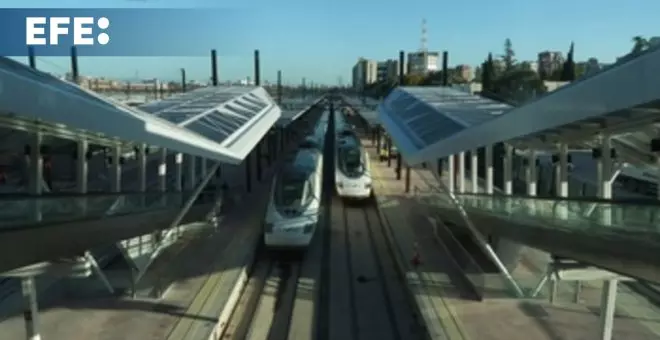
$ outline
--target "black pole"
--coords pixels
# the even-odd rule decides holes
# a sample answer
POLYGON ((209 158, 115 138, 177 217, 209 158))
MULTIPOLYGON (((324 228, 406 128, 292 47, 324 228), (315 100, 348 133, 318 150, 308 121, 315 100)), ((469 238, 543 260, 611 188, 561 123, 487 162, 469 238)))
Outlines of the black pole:
POLYGON ((405 61, 405 55, 403 50, 400 50, 399 53, 399 86, 403 86, 404 85, 405 77, 404 75, 405 71, 404 65, 405 61))
POLYGON ((408 193, 410 192, 410 170, 411 170, 409 166, 407 166, 406 169, 405 187, 405 192, 408 193))
POLYGON ((377 153, 380 154, 381 148, 381 127, 379 126, 377 126, 376 131, 376 143, 377 153))
POLYGON ((447 51, 443 51, 443 55, 442 74, 442 85, 446 87, 447 85, 448 87, 448 53, 447 51))
POLYGON ((72 46, 71 49, 71 65, 72 81, 77 84, 79 79, 79 71, 78 66, 77 51, 76 46, 72 46))
POLYGON ((212 81, 212 85, 214 86, 218 86, 218 79, 217 60, 217 54, 215 49, 211 51, 211 63, 212 81))
POLYGON ((401 180, 402 174, 401 175, 402 169, 402 157, 400 151, 398 151, 397 154, 396 174, 396 178, 397 180, 401 180))
POLYGON ((278 70, 277 75, 277 99, 278 105, 281 105, 282 101, 282 79, 281 74, 282 76, 281 70, 278 70))
POLYGON ((387 164, 388 168, 391 167, 391 160, 392 144, 392 140, 390 136, 388 136, 387 139, 387 155, 387 164))
POLYGON ((252 187, 251 172, 252 168, 251 163, 251 157, 252 153, 250 152, 247 156, 245 160, 245 168, 246 174, 245 172, 246 178, 246 190, 248 193, 251 192, 252 187))
POLYGON ((254 53, 254 78, 255 86, 260 86, 260 55, 259 50, 255 50, 254 53))
POLYGON ((186 92, 186 73, 184 68, 181 68, 181 80, 182 92, 186 92))
POLYGON ((28 56, 29 66, 34 69, 36 69, 36 60, 35 56, 34 47, 32 46, 28 46, 28 56))

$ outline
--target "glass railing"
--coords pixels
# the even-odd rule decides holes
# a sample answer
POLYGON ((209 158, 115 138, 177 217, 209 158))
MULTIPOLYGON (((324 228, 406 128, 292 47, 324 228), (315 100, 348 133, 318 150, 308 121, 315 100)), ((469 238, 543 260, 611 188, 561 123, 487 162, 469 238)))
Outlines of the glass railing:
MULTIPOLYGON (((538 198, 492 195, 454 194, 459 203, 467 210, 481 214, 492 215, 503 219, 535 225, 551 225, 556 228, 563 228, 588 232, 597 230, 602 233, 610 232, 620 234, 624 232, 631 236, 639 234, 646 235, 660 234, 660 206, 648 205, 638 205, 626 203, 612 203, 583 200, 564 200, 556 198, 538 198)), ((433 191, 419 197, 420 201, 453 209, 449 197, 441 191, 433 191)))
MULTIPOLYGON (((115 194, 111 193, 78 195, 47 195, 36 197, 25 196, 12 198, 0 197, 0 205, 4 207, 0 213, 0 229, 10 229, 34 224, 59 222, 83 219, 98 219, 106 217, 132 214, 156 210, 180 210, 193 192, 150 192, 148 193, 121 193, 115 194)), ((205 191, 200 194, 195 202, 197 204, 210 203, 216 198, 216 191, 205 191)))

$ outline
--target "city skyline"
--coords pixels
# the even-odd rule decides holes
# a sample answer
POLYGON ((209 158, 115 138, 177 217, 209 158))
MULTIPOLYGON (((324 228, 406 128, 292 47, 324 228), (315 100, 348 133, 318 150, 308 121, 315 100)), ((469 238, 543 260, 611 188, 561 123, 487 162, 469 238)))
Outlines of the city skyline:
MULTIPOLYGON (((277 70, 282 70, 284 83, 299 83, 303 77, 318 84, 336 84, 339 77, 350 83, 350 67, 360 55, 377 60, 396 59, 400 49, 410 52, 418 50, 420 41, 420 21, 424 16, 427 21, 427 44, 430 51, 449 51, 449 65, 465 64, 475 67, 491 52, 496 56, 502 53, 504 40, 510 37, 518 60, 536 60, 537 52, 545 50, 567 52, 571 41, 575 41, 575 60, 586 60, 592 56, 608 64, 632 49, 631 38, 636 35, 657 36, 651 14, 660 9, 660 3, 648 0, 634 0, 632 5, 619 8, 604 6, 601 1, 587 0, 580 2, 557 1, 550 7, 544 2, 514 1, 502 4, 476 0, 467 5, 456 1, 439 3, 428 0, 421 0, 406 11, 398 11, 391 0, 380 2, 378 15, 365 24, 364 15, 374 11, 368 4, 338 0, 332 3, 313 3, 291 0, 276 5, 262 0, 250 0, 242 3, 227 3, 226 7, 258 8, 253 14, 261 23, 252 33, 244 48, 230 56, 219 55, 219 71, 221 79, 241 79, 252 75, 252 50, 259 49, 262 54, 262 79, 274 83, 277 70), (542 12, 544 18, 558 18, 556 23, 549 22, 540 30, 538 16, 542 12), (446 16, 429 16, 428 13, 453 13, 446 16), (572 11, 562 10, 568 5, 572 11)), ((208 57, 167 58, 88 58, 80 57, 81 74, 121 79, 131 78, 138 69, 142 78, 159 78, 167 81, 178 79, 179 69, 185 67, 190 79, 206 80, 210 73, 208 57)), ((5 0, 3 7, 187 7, 209 6, 216 3, 209 0, 162 0, 154 2, 143 2, 99 0, 93 6, 82 0, 62 0, 55 6, 49 0, 32 0, 29 5, 17 0, 5 0)), ((70 66, 67 58, 38 58, 39 67, 49 72, 63 73, 70 66)), ((219 48, 210 42, 208 49, 219 48)), ((25 64, 26 58, 15 58, 25 64)), ((200 43, 205 43, 201 32, 200 43)))

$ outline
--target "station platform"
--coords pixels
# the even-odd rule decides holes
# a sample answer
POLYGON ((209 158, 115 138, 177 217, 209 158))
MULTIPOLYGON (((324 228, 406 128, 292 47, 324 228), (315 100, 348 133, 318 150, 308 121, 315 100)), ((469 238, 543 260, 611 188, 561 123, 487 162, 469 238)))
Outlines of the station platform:
MULTIPOLYGON (((248 202, 253 209, 233 209, 223 216, 217 228, 207 225, 185 234, 159 257, 141 282, 138 290, 157 289, 153 286, 167 287, 161 299, 133 298, 124 295, 110 296, 100 285, 90 286, 89 280, 68 280, 45 291, 40 298, 40 331, 49 339, 71 339, 75 338, 96 339, 195 339, 208 338, 216 325, 237 281, 246 275, 260 232, 263 213, 258 213, 265 208, 275 166, 265 171, 262 182, 256 184, 251 193, 241 197, 237 203, 248 202)), ((18 339, 24 336, 25 327, 20 304, 10 308, 0 308, 0 334, 10 339, 18 339)), ((115 287, 129 289, 125 271, 118 270, 116 275, 111 268, 104 270, 115 287)))
MULTIPOLYGON (((467 339, 472 338, 505 339, 567 339, 590 338, 599 333, 599 322, 601 287, 600 282, 588 282, 582 288, 579 303, 570 301, 574 294, 574 286, 560 283, 557 298, 562 302, 555 304, 539 299, 530 298, 516 299, 499 274, 486 271, 480 274, 482 296, 477 296, 473 289, 465 289, 465 263, 458 263, 455 249, 451 249, 448 241, 429 215, 429 210, 419 198, 419 193, 438 189, 431 181, 434 177, 430 169, 411 169, 411 188, 417 188, 406 195, 404 179, 397 180, 395 172, 396 160, 392 161, 392 168, 376 159, 377 152, 369 140, 363 140, 371 157, 374 187, 381 216, 389 226, 391 237, 401 258, 400 265, 406 273, 408 287, 421 312, 428 331, 433 339, 467 339), (421 264, 415 267, 410 263, 415 253, 420 256, 421 264)), ((615 317, 614 338, 637 339, 650 339, 660 337, 660 309, 623 286, 619 295, 615 317)), ((511 271, 518 284, 530 295, 536 284, 546 273, 546 267, 550 255, 537 249, 522 247, 519 257, 511 271)), ((443 216, 456 214, 456 208, 435 204, 434 207, 446 207, 436 211, 443 216)), ((495 220, 496 224, 514 226, 515 222, 508 216, 495 220)), ((476 219, 474 225, 489 227, 494 221, 487 222, 476 219)), ((537 243, 544 244, 545 236, 537 234, 537 243)), ((456 220, 456 228, 465 228, 462 221, 456 220)), ((548 300, 548 294, 542 291, 540 296, 548 300)), ((467 212, 474 219, 473 208, 467 212)), ((575 242, 585 239, 577 237, 575 242)))
MULTIPOLYGON (((15 199, 4 195, 1 204, 17 206, 10 212, 14 217, 0 223, 0 255, 4 260, 0 266, 0 272, 18 267, 59 257, 75 256, 95 247, 141 235, 157 230, 166 229, 176 217, 192 192, 178 192, 176 193, 136 193, 68 194, 36 197, 23 196, 15 199), (34 207, 37 203, 42 206, 41 213, 37 220, 34 215, 34 207)), ((202 220, 211 210, 216 198, 216 191, 202 194, 182 220, 182 224, 202 220)))

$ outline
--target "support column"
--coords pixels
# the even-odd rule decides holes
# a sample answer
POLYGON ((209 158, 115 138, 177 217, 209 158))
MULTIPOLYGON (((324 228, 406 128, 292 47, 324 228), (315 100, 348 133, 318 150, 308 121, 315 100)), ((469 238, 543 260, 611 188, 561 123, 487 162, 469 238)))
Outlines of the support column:
POLYGON ((162 148, 159 152, 160 152, 160 158, 158 170, 159 187, 159 191, 162 192, 166 192, 167 190, 167 149, 162 148))
POLYGON ((266 156, 267 166, 269 169, 271 165, 273 160, 272 143, 273 139, 273 135, 272 130, 269 130, 267 134, 266 135, 265 144, 266 142, 266 156))
POLYGON ((121 146, 118 144, 111 147, 111 158, 112 160, 110 166, 111 166, 110 171, 111 175, 110 176, 111 180, 110 187, 110 191, 116 193, 120 193, 122 188, 121 177, 121 165, 120 161, 121 155, 121 146))
MULTIPOLYGON (((600 337, 601 340, 611 340, 612 334, 618 284, 618 280, 609 280, 604 282, 602 289, 601 302, 600 324, 601 328, 600 337)), ((608 135, 603 135, 601 139, 601 153, 599 161, 601 165, 600 191, 602 199, 612 199, 612 183, 610 180, 612 173, 612 154, 611 137, 608 135)), ((608 207, 603 206, 601 212, 601 223, 605 226, 611 225, 611 211, 608 207)))
POLYGON ((455 174, 454 155, 450 155, 447 157, 448 177, 447 175, 448 180, 448 184, 447 185, 450 193, 453 193, 455 189, 455 174))
POLYGON ((43 160, 42 149, 43 136, 41 132, 37 132, 32 135, 31 141, 27 148, 29 175, 28 182, 30 195, 41 195, 43 190, 43 160))
POLYGON ((381 129, 382 129, 379 125, 376 129, 376 144, 377 154, 380 154, 381 146, 381 129))
POLYGON ((470 165, 471 183, 472 193, 476 194, 479 193, 478 169, 478 153, 476 149, 470 152, 470 165))
POLYGON ((76 157, 76 192, 83 194, 87 193, 88 189, 88 144, 87 140, 77 140, 76 157))
POLYGON ((138 191, 142 193, 146 192, 147 184, 147 160, 146 158, 147 148, 145 144, 139 144, 136 148, 136 156, 138 164, 138 172, 139 170, 138 180, 139 186, 138 191))
MULTIPOLYGON (((523 248, 523 246, 506 238, 495 236, 496 241, 497 255, 505 266, 512 272, 518 265, 523 248)), ((503 176, 504 182, 504 194, 510 197, 513 193, 512 173, 513 163, 513 147, 505 143, 504 148, 503 176)), ((512 202, 508 199, 506 199, 504 207, 508 212, 512 211, 512 202)))
POLYGON ((183 180, 182 182, 183 176, 183 154, 181 153, 177 153, 174 155, 175 177, 174 188, 176 192, 181 192, 183 187, 183 180))
POLYGON ((206 178, 207 172, 208 171, 207 160, 206 158, 200 157, 200 178, 206 178))
POLYGON ((252 169, 251 160, 252 156, 252 152, 251 152, 246 156, 244 168, 245 166, 245 178, 246 190, 249 194, 250 193, 252 189, 252 181, 251 177, 252 169))
MULTIPOLYGON (((567 198, 569 193, 568 180, 568 146, 566 143, 562 143, 559 145, 558 166, 558 171, 556 183, 556 188, 557 196, 563 198, 567 198)), ((557 211, 560 218, 568 218, 568 208, 566 204, 562 204, 557 211)))
MULTIPOLYGON (((87 140, 78 140, 76 147, 76 191, 81 194, 86 194, 88 191, 88 158, 92 155, 88 155, 89 149, 87 140)), ((80 200, 80 208, 83 215, 87 212, 87 202, 84 200, 80 200)))
POLYGON ((485 190, 486 194, 492 195, 494 193, 494 189, 493 185, 494 181, 493 164, 493 149, 491 145, 489 145, 484 147, 485 151, 485 190))
POLYGON ((410 166, 406 165, 406 169, 405 186, 405 192, 408 193, 410 192, 411 178, 411 170, 410 166))
POLYGON ((536 180, 536 171, 537 173, 536 164, 536 157, 535 150, 528 150, 526 165, 526 174, 527 194, 530 196, 536 196, 537 191, 536 189, 537 185, 536 180))
POLYGON ((39 316, 36 286, 34 277, 26 277, 21 279, 22 291, 24 306, 24 319, 26 330, 26 340, 41 340, 39 332, 39 316))
POLYGON ((457 177, 458 181, 457 185, 458 189, 457 191, 460 193, 464 193, 465 191, 465 158, 465 153, 463 152, 459 152, 457 156, 458 166, 457 177))
POLYGON ((603 283, 601 298, 600 325, 600 334, 599 339, 604 340, 611 340, 612 338, 617 293, 618 284, 618 280, 608 280, 603 283))
POLYGON ((397 152, 397 156, 396 173, 396 178, 397 180, 401 180, 402 174, 402 157, 400 152, 397 152))
POLYGON ((389 135, 386 137, 387 153, 387 166, 388 168, 391 167, 391 160, 392 144, 392 140, 390 136, 389 135))
POLYGON ((503 175, 504 179, 504 193, 507 195, 513 195, 513 180, 512 176, 513 168, 513 148, 511 145, 505 144, 505 148, 504 171, 503 175))
MULTIPOLYGON (((525 179, 527 188, 527 195, 532 197, 536 196, 537 192, 537 185, 536 176, 537 172, 536 161, 536 157, 535 150, 530 149, 527 154, 525 179)), ((534 200, 529 200, 528 204, 527 204, 530 214, 535 214, 535 204, 534 200)))
POLYGON ((194 190, 195 189, 196 177, 196 156, 188 155, 187 156, 187 164, 188 162, 187 171, 187 176, 186 189, 190 191, 194 190))
POLYGON ((256 162, 256 178, 259 183, 262 179, 262 149, 263 139, 256 144, 255 150, 256 156, 255 154, 256 162))

